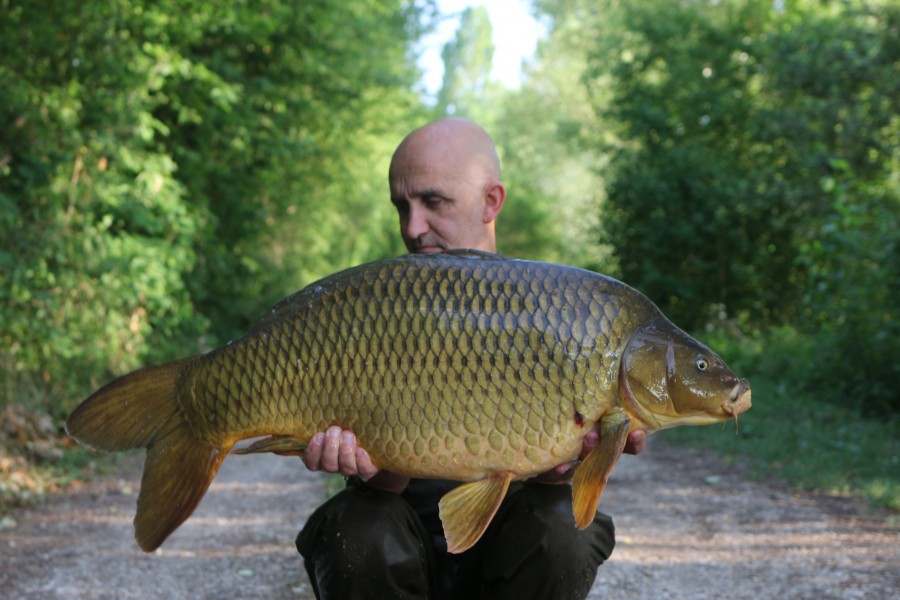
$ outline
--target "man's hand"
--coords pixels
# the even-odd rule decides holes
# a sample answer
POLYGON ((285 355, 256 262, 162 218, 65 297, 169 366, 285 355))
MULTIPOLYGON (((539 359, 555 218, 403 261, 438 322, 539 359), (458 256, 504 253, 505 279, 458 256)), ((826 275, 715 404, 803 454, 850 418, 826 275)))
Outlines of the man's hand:
MULTIPOLYGON (((548 484, 568 483, 572 478, 579 461, 575 461, 562 464, 549 471, 534 477, 529 481, 548 484)), ((641 430, 636 430, 629 433, 623 452, 636 455, 643 451, 646 447, 647 434, 641 430)), ((599 441, 599 432, 594 428, 585 435, 580 460, 584 459, 590 451, 594 449, 599 441)))
POLYGON ((319 432, 311 438, 302 458, 307 468, 312 471, 324 471, 330 473, 340 473, 347 477, 356 476, 366 482, 370 487, 386 491, 401 492, 406 486, 409 479, 380 469, 373 464, 369 455, 364 449, 358 446, 355 435, 350 430, 342 430, 335 425, 324 432, 319 432))
POLYGON ((624 449, 624 453, 636 455, 646 449, 647 439, 647 435, 645 431, 641 430, 634 430, 628 435, 624 449))

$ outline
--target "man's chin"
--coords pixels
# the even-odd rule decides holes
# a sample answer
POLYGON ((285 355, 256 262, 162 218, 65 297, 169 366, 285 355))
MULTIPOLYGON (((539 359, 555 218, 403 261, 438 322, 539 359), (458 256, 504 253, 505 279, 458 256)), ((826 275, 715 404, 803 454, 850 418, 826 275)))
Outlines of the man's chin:
POLYGON ((412 253, 438 253, 446 251, 444 248, 437 246, 419 246, 412 249, 412 253))

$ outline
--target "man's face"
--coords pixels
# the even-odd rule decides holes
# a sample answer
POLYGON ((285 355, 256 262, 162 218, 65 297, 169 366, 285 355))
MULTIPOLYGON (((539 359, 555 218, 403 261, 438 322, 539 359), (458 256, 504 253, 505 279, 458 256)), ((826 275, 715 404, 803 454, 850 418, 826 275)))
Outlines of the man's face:
POLYGON ((486 233, 484 188, 474 170, 451 164, 453 161, 428 161, 426 156, 415 156, 408 160, 398 161, 392 170, 390 179, 391 199, 398 211, 401 235, 409 252, 431 253, 460 248, 473 248, 492 252, 496 251, 490 238, 486 233))

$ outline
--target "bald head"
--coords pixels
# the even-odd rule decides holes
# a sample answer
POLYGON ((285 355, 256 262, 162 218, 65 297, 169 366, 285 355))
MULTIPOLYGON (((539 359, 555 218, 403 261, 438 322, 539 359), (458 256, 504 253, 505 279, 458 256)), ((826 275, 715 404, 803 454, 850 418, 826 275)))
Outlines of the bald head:
POLYGON ((505 189, 500 180, 500 164, 495 145, 485 130, 471 121, 459 118, 445 118, 427 124, 411 132, 399 145, 392 158, 389 174, 392 201, 398 209, 402 237, 410 252, 435 252, 457 248, 472 248, 496 252, 494 220, 502 207, 505 197, 505 189))
POLYGON ((408 134, 398 147, 393 156, 390 169, 390 177, 393 178, 395 173, 414 166, 452 165, 459 174, 469 174, 500 181, 501 175, 499 158, 493 141, 483 128, 471 121, 461 118, 444 118, 429 123, 408 134))

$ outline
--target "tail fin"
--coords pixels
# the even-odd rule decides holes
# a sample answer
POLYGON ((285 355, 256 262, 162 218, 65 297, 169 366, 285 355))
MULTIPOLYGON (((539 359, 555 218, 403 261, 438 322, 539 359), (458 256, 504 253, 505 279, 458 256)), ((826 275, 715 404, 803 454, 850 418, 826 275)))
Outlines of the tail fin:
POLYGON ((183 368, 194 358, 136 371, 113 381, 96 392, 74 410, 66 424, 68 434, 83 445, 109 451, 146 448, 147 454, 134 523, 136 540, 143 550, 149 552, 157 549, 169 535, 190 516, 206 492, 229 448, 219 447, 198 435, 187 420, 179 404, 176 385, 183 368))

